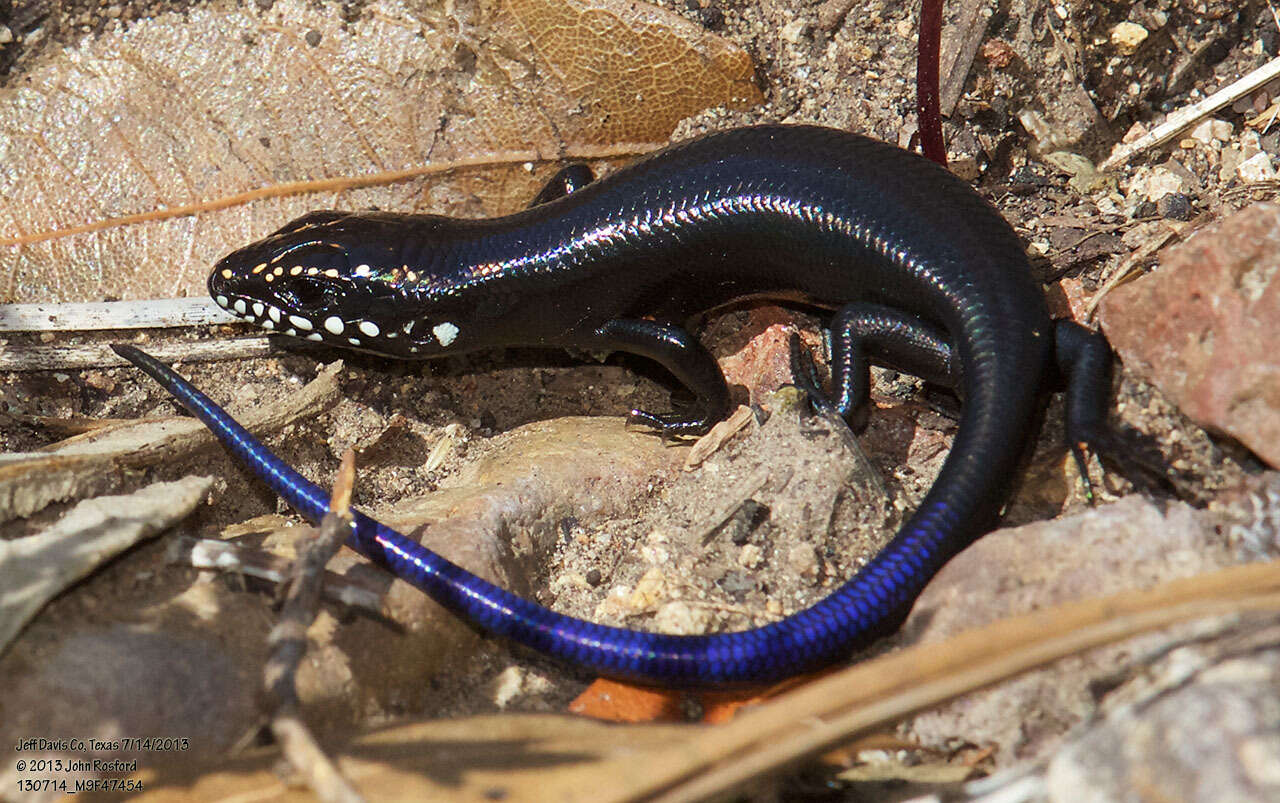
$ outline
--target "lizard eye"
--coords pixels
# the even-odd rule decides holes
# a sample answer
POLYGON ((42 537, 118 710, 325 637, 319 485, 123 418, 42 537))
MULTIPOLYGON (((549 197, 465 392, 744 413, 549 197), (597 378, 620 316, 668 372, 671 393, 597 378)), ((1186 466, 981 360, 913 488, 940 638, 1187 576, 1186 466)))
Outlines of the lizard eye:
POLYGON ((335 289, 331 283, 320 281, 310 277, 296 277, 288 286, 279 288, 278 292, 286 305, 298 311, 313 311, 321 309, 327 306, 334 296, 335 289))

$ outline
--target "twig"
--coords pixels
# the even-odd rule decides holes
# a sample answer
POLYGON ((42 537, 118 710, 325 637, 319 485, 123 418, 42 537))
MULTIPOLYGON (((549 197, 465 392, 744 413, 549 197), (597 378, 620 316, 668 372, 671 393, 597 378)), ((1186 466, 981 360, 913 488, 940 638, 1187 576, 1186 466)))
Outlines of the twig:
MULTIPOLYGON (((166 557, 169 562, 187 565, 197 569, 233 573, 279 585, 288 582, 292 561, 232 542, 188 537, 181 537, 173 540, 166 557)), ((326 572, 321 594, 326 600, 376 616, 383 616, 381 594, 375 590, 364 586, 343 575, 326 572)))
POLYGON ((236 323, 240 320, 219 307, 209 298, 171 298, 113 302, 28 304, 0 304, 0 331, 80 331, 161 328, 236 323))
POLYGON ((1105 171, 1121 165, 1137 154, 1166 142, 1204 117, 1244 96, 1248 95, 1280 75, 1280 58, 1276 58, 1202 100, 1171 113, 1163 124, 1131 143, 1118 145, 1109 157, 1099 165, 1099 169, 1105 171))
POLYGON ((534 151, 508 151, 366 175, 279 183, 235 194, 139 213, 89 222, 64 228, 43 230, 21 235, 0 238, 0 246, 22 245, 129 225, 163 220, 225 209, 264 199, 328 192, 337 192, 365 187, 389 185, 427 176, 463 170, 535 162, 558 161, 562 159, 603 159, 644 154, 660 146, 653 143, 618 143, 604 146, 584 145, 567 147, 560 153, 547 155, 534 151))
MULTIPOLYGON (((115 355, 106 345, 40 345, 9 342, 0 349, 0 371, 26 371, 69 370, 89 368, 127 366, 128 362, 115 355)), ((158 359, 167 362, 210 362, 269 356, 284 352, 282 346, 286 341, 279 337, 260 337, 148 346, 148 351, 158 359)), ((297 340, 290 342, 290 348, 307 347, 297 340)))
POLYGON ((986 17, 981 14, 983 7, 997 5, 989 0, 966 0, 960 8, 955 27, 949 32, 948 43, 944 58, 941 63, 942 69, 939 92, 940 112, 943 116, 950 116, 962 94, 975 57, 989 26, 991 17, 986 17))
POLYGON ((264 669, 264 688, 271 711, 271 730, 288 761, 305 779, 310 789, 322 800, 352 803, 363 800, 325 753, 298 715, 299 704, 294 676, 307 647, 307 630, 318 613, 325 566, 351 534, 350 496, 354 472, 354 453, 349 449, 343 459, 328 513, 324 518, 314 539, 296 559, 279 621, 267 638, 271 653, 264 669))
POLYGON ((1139 266, 1174 237, 1180 234, 1181 230, 1170 227, 1160 234, 1150 239, 1125 259, 1104 281, 1102 286, 1090 301, 1085 310, 1083 318, 1087 321, 1091 321, 1103 299, 1115 288, 1137 276, 1139 266))

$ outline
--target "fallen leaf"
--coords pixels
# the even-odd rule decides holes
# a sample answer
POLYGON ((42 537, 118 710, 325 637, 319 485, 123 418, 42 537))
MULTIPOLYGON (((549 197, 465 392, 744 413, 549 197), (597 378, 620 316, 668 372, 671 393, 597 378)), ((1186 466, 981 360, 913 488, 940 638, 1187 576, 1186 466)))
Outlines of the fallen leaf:
POLYGON ((411 8, 400 0, 373 0, 349 23, 337 6, 280 0, 264 11, 259 4, 201 5, 119 26, 52 56, 0 93, 0 210, 0 302, 72 301, 202 294, 209 266, 225 253, 314 208, 376 208, 476 216, 509 212, 522 207, 559 159, 634 155, 665 144, 676 121, 709 106, 759 101, 748 55, 671 12, 621 0, 512 0, 411 8))

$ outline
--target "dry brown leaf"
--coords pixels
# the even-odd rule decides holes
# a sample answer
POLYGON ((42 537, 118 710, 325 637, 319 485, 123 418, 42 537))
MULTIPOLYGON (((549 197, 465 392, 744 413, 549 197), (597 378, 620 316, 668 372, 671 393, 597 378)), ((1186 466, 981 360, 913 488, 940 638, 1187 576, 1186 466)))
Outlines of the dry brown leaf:
MULTIPOLYGON (((687 738, 696 726, 654 725, 620 727, 582 718, 552 715, 505 714, 405 724, 369 734, 338 751, 337 765, 368 801, 501 801, 513 803, 553 800, 596 801, 617 793, 598 771, 602 761, 620 760, 687 738)), ((249 799, 258 801, 315 800, 306 788, 284 786, 274 769, 279 757, 275 751, 258 751, 251 755, 224 762, 217 771, 202 773, 199 767, 175 762, 157 770, 147 768, 134 777, 142 781, 147 793, 131 799, 144 802, 249 799)))
POLYGON ((373 0, 361 18, 348 24, 337 6, 280 0, 264 11, 254 4, 199 5, 180 14, 161 14, 56 53, 0 94, 0 106, 11 111, 0 123, 0 302, 65 301, 202 295, 209 266, 220 256, 312 208, 368 208, 478 215, 512 211, 532 196, 538 182, 525 162, 639 153, 665 143, 676 120, 710 106, 758 101, 747 55, 670 12, 622 0, 494 0, 451 18, 432 5, 415 16, 401 0, 373 0), (423 176, 461 165, 486 169, 453 174, 449 181, 423 176), (122 226, 119 218, 160 217, 122 226))

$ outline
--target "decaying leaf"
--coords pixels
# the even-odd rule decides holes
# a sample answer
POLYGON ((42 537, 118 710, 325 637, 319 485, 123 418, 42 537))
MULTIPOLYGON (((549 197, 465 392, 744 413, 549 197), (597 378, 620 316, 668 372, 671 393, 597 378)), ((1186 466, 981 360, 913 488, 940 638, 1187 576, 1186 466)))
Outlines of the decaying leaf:
MULTIPOLYGON (((205 426, 191 417, 134 421, 73 436, 36 452, 7 454, 0 457, 0 522, 32 514, 53 502, 84 497, 114 490, 122 484, 121 468, 145 466, 172 459, 212 445, 215 439, 205 426)), ((245 425, 258 432, 277 430, 296 419, 311 415, 331 404, 338 394, 338 376, 342 369, 342 361, 335 361, 310 382, 283 402, 245 418, 245 425)))
POLYGON ((201 5, 110 31, 52 56, 0 95, 0 228, 0 302, 89 300, 200 295, 209 266, 220 256, 310 209, 331 207, 437 211, 465 215, 495 214, 520 208, 536 191, 538 166, 564 158, 635 154, 664 144, 677 120, 709 106, 758 101, 748 56, 671 12, 621 0, 505 0, 411 8, 400 0, 374 0, 349 24, 337 6, 280 0, 265 11, 253 3, 201 5), (438 174, 460 165, 485 169, 453 172, 446 182, 438 174))
POLYGON ((36 535, 0 542, 0 649, 0 653, 25 624, 52 598, 111 558, 140 541, 162 531, 183 518, 207 497, 214 481, 206 477, 188 477, 176 482, 154 484, 129 495, 101 497, 81 502, 51 527, 36 535))

